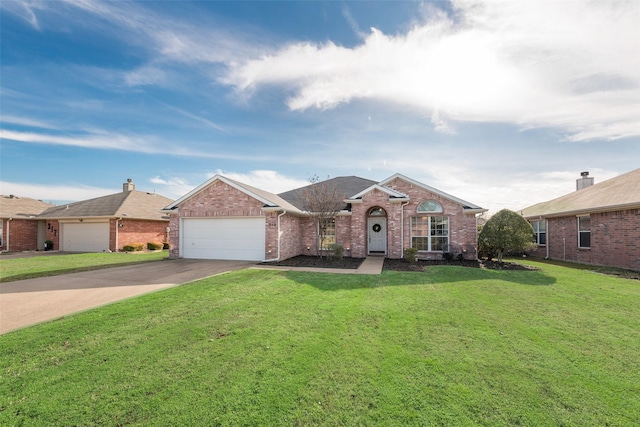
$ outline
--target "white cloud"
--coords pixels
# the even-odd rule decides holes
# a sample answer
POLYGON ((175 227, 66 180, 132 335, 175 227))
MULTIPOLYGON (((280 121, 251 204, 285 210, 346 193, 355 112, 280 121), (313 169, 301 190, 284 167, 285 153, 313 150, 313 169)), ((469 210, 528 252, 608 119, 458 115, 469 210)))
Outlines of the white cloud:
POLYGON ((250 93, 266 85, 284 86, 290 94, 287 104, 291 110, 328 109, 359 99, 377 100, 409 107, 435 115, 434 126, 443 132, 452 128, 439 117, 445 117, 450 121, 504 122, 526 127, 548 127, 561 129, 570 141, 597 139, 615 139, 640 135, 640 29, 636 22, 640 7, 638 2, 501 2, 454 1, 458 21, 437 12, 405 34, 387 35, 374 28, 359 47, 345 48, 330 42, 320 45, 306 42, 287 45, 275 53, 233 64, 221 82, 234 86, 240 94, 250 93))
POLYGON ((176 177, 165 179, 157 176, 150 179, 149 182, 158 186, 157 193, 169 198, 178 199, 192 190, 199 184, 194 185, 187 182, 185 179, 176 177))
POLYGON ((6 115, 2 115, 0 118, 0 123, 5 124, 10 124, 24 126, 40 128, 47 129, 59 129, 59 127, 55 125, 46 122, 25 117, 21 117, 6 115))
POLYGON ((70 136, 45 134, 41 133, 16 131, 4 129, 0 129, 0 139, 5 139, 20 142, 29 143, 59 145, 73 146, 98 149, 111 149, 152 153, 157 151, 146 138, 128 136, 124 135, 105 132, 101 133, 96 132, 70 136))

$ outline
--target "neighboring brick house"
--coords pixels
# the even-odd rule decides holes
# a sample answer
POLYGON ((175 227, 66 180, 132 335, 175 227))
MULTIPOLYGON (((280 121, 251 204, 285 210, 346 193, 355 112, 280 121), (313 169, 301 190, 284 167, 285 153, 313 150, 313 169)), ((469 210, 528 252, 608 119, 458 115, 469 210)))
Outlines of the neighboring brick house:
POLYGON ((581 178, 577 180, 576 191, 561 197, 525 208, 520 212, 535 228, 538 246, 532 255, 546 258, 598 265, 618 267, 640 271, 640 168, 598 184, 593 185, 593 178, 588 176, 588 172, 583 172, 581 178))
MULTIPOLYGON (((303 254, 317 255, 318 231, 313 215, 303 210, 301 196, 305 187, 276 195, 216 174, 209 180, 165 208, 171 215, 170 227, 171 257, 276 261, 303 254)), ((441 258, 444 252, 458 253, 467 258, 476 259, 477 215, 487 210, 401 175, 397 174, 381 182, 351 176, 334 178, 320 183, 333 185, 344 194, 345 208, 338 213, 324 244, 335 242, 343 246, 345 256, 361 258, 370 255, 382 255, 391 258, 402 258, 406 248, 417 247, 420 259, 441 258)))
POLYGON ((129 179, 123 186, 123 191, 119 193, 51 208, 37 216, 45 223, 46 239, 53 241, 53 249, 68 252, 88 252, 121 251, 123 247, 134 243, 167 242, 167 228, 169 224, 169 217, 161 210, 172 200, 157 194, 135 190, 135 184, 129 179))
POLYGON ((37 219, 37 215, 54 206, 39 200, 11 195, 9 196, 0 196, 0 251, 31 251, 43 248, 45 240, 44 222, 37 219))

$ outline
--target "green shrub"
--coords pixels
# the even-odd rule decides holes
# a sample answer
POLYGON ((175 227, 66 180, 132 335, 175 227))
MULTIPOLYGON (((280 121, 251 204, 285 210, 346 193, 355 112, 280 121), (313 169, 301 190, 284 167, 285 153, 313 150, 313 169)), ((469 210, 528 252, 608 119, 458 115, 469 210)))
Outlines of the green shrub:
POLYGON ((344 256, 344 249, 342 245, 334 243, 334 244, 329 245, 329 249, 330 253, 329 257, 333 260, 342 260, 344 256))
POLYGON ((413 263, 417 262, 417 258, 418 250, 417 248, 406 248, 404 251, 404 259, 409 262, 413 263))
POLYGON ((144 244, 140 243, 131 243, 131 244, 123 246, 123 251, 128 252, 138 251, 142 251, 144 248, 145 247, 144 244))
POLYGON ((147 245, 147 249, 150 250, 159 250, 163 248, 163 243, 161 242, 148 242, 147 245))
POLYGON ((168 242, 164 242, 163 244, 163 248, 161 249, 166 250, 170 249, 170 244, 168 242))

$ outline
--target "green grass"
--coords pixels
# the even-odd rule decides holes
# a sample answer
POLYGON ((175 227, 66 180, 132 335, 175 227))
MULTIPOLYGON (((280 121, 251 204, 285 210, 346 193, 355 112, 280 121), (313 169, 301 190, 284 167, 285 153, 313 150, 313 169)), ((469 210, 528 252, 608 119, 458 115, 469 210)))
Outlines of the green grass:
POLYGON ((441 266, 424 273, 387 272, 379 276, 246 270, 213 277, 0 336, 0 425, 99 426, 269 425, 388 426, 435 425, 623 426, 640 424, 640 282, 532 261, 541 271, 491 271, 441 266))
POLYGON ((0 283, 31 278, 50 276, 117 266, 127 264, 155 261, 168 258, 168 251, 158 251, 156 252, 132 253, 95 253, 47 255, 19 258, 0 259, 0 283))

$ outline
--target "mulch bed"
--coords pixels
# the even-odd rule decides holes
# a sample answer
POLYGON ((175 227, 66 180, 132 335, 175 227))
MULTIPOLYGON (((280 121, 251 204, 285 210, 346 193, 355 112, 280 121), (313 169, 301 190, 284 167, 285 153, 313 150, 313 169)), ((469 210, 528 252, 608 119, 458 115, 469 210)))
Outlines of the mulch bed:
POLYGON ((413 271, 422 272, 427 270, 431 266, 443 265, 496 270, 538 270, 537 268, 516 263, 508 262, 500 263, 496 261, 478 260, 419 260, 415 263, 411 263, 403 259, 385 259, 383 270, 394 271, 413 271))
MULTIPOLYGON (((458 266, 473 268, 480 268, 496 270, 537 270, 537 268, 532 267, 510 262, 497 263, 497 261, 455 260, 420 260, 415 263, 411 263, 403 259, 391 259, 385 258, 384 263, 383 270, 390 271, 410 271, 425 272, 429 266, 443 265, 458 266)), ((277 262, 266 262, 261 264, 265 265, 295 267, 331 268, 350 269, 357 269, 365 259, 344 257, 342 260, 330 259, 326 257, 308 256, 301 255, 277 262)))
POLYGON ((326 257, 308 256, 301 255, 277 262, 266 262, 261 264, 266 265, 276 266, 297 267, 329 268, 350 269, 356 269, 361 265, 365 258, 355 258, 345 257, 341 260, 335 259, 330 259, 326 257))

